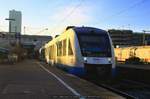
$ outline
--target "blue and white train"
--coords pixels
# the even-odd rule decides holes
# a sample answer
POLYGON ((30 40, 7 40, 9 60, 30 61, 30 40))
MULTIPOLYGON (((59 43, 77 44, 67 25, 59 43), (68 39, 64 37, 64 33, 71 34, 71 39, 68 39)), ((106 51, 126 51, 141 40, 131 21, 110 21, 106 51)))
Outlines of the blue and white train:
POLYGON ((112 74, 116 73, 115 72, 115 66, 114 49, 112 45, 112 41, 109 35, 109 33, 103 30, 97 28, 89 27, 77 27, 71 26, 66 28, 65 32, 64 32, 60 35, 47 43, 44 47, 45 51, 45 56, 46 62, 52 65, 55 65, 65 69, 68 72, 79 76, 83 76, 83 75, 95 73, 101 76, 112 74))

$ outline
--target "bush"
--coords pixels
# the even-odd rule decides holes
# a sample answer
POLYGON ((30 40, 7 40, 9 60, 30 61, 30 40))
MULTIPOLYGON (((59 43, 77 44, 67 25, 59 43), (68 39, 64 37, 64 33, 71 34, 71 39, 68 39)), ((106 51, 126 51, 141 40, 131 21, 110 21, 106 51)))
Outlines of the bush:
POLYGON ((20 46, 16 46, 11 50, 11 54, 18 56, 17 57, 17 61, 20 61, 24 59, 24 57, 25 59, 27 55, 27 51, 20 46))
POLYGON ((0 59, 4 59, 7 58, 8 54, 2 53, 0 51, 0 59))
POLYGON ((143 62, 139 57, 131 57, 128 59, 126 59, 125 63, 128 64, 144 64, 144 60, 143 62))

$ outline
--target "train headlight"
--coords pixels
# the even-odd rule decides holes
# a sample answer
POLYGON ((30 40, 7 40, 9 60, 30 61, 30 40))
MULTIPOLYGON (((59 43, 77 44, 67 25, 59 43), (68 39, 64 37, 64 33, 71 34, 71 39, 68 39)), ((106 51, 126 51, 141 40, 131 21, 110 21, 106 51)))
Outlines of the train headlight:
POLYGON ((110 58, 108 58, 108 62, 111 63, 112 61, 112 59, 110 58))
POLYGON ((87 58, 85 56, 84 58, 84 62, 87 62, 87 58))

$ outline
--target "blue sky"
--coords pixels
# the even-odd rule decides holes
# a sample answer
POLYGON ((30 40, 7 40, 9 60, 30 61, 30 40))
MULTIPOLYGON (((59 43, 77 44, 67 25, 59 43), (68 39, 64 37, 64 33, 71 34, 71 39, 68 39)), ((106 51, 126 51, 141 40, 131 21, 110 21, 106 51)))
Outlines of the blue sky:
MULTIPOLYGON (((138 31, 140 32, 145 29, 146 30, 150 30, 150 0, 0 0, 0 30, 8 30, 8 22, 4 20, 8 16, 9 10, 10 10, 14 9, 22 12, 22 18, 23 20, 22 25, 26 27, 26 34, 30 34, 49 35, 54 35, 58 34, 62 32, 66 26, 70 25, 85 26, 92 26, 97 27, 103 29, 112 29, 110 28, 119 29, 131 29, 134 31, 138 31), (47 28, 50 30, 41 32, 44 28, 47 28)), ((23 28, 22 31, 23 33, 23 28)))

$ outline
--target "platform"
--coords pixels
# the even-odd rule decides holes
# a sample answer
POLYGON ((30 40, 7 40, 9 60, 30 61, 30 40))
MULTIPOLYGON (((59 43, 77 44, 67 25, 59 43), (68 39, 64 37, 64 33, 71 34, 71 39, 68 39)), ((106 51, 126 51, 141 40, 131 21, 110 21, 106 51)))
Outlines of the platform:
POLYGON ((150 64, 144 64, 146 65, 142 64, 144 65, 136 64, 138 65, 134 64, 117 64, 117 67, 128 68, 141 69, 146 70, 150 70, 150 64))
POLYGON ((11 65, 7 64, 8 65, 1 64, 0 67, 0 99, 61 99, 110 99, 124 99, 124 98, 114 93, 102 88, 95 85, 87 81, 81 79, 77 77, 66 73, 60 70, 55 67, 50 66, 35 60, 25 60, 25 61, 11 65))

